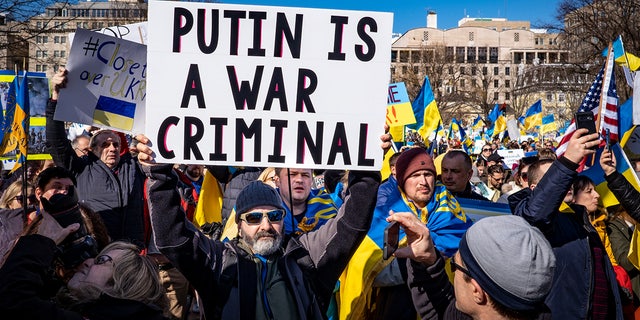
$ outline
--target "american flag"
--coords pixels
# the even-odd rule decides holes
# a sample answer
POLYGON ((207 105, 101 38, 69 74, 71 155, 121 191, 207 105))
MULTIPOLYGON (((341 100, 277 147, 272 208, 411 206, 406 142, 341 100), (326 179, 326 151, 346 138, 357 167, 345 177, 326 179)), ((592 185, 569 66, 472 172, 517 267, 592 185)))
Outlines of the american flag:
MULTIPOLYGON (((601 69, 596 78, 590 87, 577 112, 585 112, 589 111, 593 112, 595 118, 599 119, 600 123, 600 129, 603 135, 607 128, 610 130, 612 141, 618 141, 618 126, 617 103, 618 100, 613 70, 613 55, 611 54, 608 58, 610 61, 601 69), (598 116, 601 100, 601 93, 603 90, 603 82, 604 82, 606 93, 606 105, 603 106, 603 117, 598 116)), ((576 129, 575 118, 566 130, 565 134, 562 138, 556 151, 558 157, 562 156, 566 150, 569 141, 576 129)))

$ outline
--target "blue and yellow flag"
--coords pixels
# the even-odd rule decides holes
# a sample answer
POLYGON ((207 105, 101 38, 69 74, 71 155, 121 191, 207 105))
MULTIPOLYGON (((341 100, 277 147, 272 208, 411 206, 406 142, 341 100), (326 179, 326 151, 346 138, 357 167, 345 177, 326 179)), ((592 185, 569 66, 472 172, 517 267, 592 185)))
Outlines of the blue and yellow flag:
POLYGON ((425 76, 425 79, 421 89, 418 95, 413 102, 412 105, 413 110, 416 121, 416 125, 410 125, 409 127, 418 131, 421 136, 427 141, 430 137, 431 133, 437 130, 442 121, 441 118, 430 83, 429 78, 425 76))
POLYGON ((492 137, 499 135, 501 133, 505 132, 507 128, 506 118, 501 112, 500 115, 499 115, 494 123, 492 137))
POLYGON ((495 104, 494 108, 491 110, 487 117, 487 118, 492 124, 493 125, 501 114, 499 104, 495 104))
MULTIPOLYGON (((581 172, 580 174, 589 177, 594 182, 596 191, 600 194, 599 202, 604 207, 608 207, 620 203, 609 189, 608 184, 605 179, 605 175, 603 170, 599 164, 599 158, 604 148, 599 148, 596 153, 595 165, 581 172)), ((639 192, 640 190, 640 184, 631 164, 625 154, 623 150, 619 144, 615 144, 610 147, 616 157, 616 170, 622 174, 639 192)))
POLYGON ((525 114, 524 123, 524 127, 525 131, 533 130, 537 127, 542 125, 542 103, 540 99, 529 107, 525 114))
MULTIPOLYGON (((614 59, 616 63, 621 66, 628 67, 632 71, 636 71, 640 66, 640 58, 631 53, 627 52, 624 48, 624 45, 620 34, 612 44, 614 55, 614 59)), ((602 54, 605 58, 608 54, 608 48, 605 48, 602 54)))
MULTIPOLYGON (((12 172, 16 170, 26 162, 28 147, 29 116, 30 108, 29 100, 28 79, 26 71, 21 81, 18 76, 14 78, 15 96, 15 103, 13 107, 13 114, 11 118, 5 118, 6 122, 10 127, 3 137, 0 154, 4 154, 18 149, 17 158, 17 164, 12 170, 12 172), (17 84, 19 80, 21 84, 17 84)), ((8 109, 11 107, 8 102, 8 109)))
POLYGON ((542 119, 542 124, 540 128, 540 133, 543 134, 550 132, 557 131, 557 128, 554 116, 553 114, 545 115, 542 119))
POLYGON ((223 200, 223 192, 217 180, 210 172, 206 171, 200 192, 196 209, 193 219, 194 224, 199 227, 207 223, 222 222, 222 213, 221 215, 223 200))
POLYGON ((133 127, 136 104, 134 103, 101 95, 98 99, 93 117, 95 122, 103 125, 120 129, 127 131, 131 131, 133 127))
MULTIPOLYGON (((444 185, 437 183, 435 187, 434 194, 426 208, 418 212, 415 207, 399 190, 390 196, 386 204, 376 207, 369 232, 352 257, 347 267, 341 276, 340 281, 339 306, 340 319, 364 319, 365 313, 374 279, 393 259, 382 260, 384 231, 387 224, 386 219, 391 209, 395 212, 413 212, 424 222, 429 229, 436 248, 446 256, 451 257, 457 251, 460 240, 466 230, 472 225, 472 221, 465 215, 456 199, 447 191, 444 185)), ((406 243, 404 232, 400 232, 401 245, 406 243)))
POLYGON ((618 130, 619 128, 618 136, 621 137, 620 142, 620 146, 624 147, 635 129, 636 126, 633 123, 633 103, 632 99, 629 99, 619 107, 618 112, 619 125, 618 130))
POLYGON ((484 121, 483 120, 479 114, 476 119, 474 121, 472 125, 472 129, 475 130, 481 130, 485 125, 484 121))

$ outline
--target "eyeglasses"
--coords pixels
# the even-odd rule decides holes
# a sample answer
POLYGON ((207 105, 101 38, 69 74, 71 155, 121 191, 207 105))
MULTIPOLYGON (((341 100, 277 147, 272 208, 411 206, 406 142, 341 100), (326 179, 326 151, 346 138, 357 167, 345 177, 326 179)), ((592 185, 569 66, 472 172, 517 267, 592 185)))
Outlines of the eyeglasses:
MULTIPOLYGON (((28 202, 29 203, 31 204, 36 202, 37 200, 36 196, 33 194, 27 196, 28 202)), ((23 203, 24 199, 24 196, 22 195, 18 195, 14 197, 15 200, 21 203, 23 203)))
POLYGON ((108 255, 104 254, 103 255, 97 256, 94 260, 94 265, 101 265, 111 261, 112 263, 113 259, 113 258, 108 255))
POLYGON ((271 222, 278 222, 282 220, 285 214, 283 210, 272 210, 270 211, 262 212, 258 211, 245 213, 240 216, 240 219, 244 221, 250 225, 257 225, 261 223, 263 218, 265 217, 271 222))
POLYGON ((481 150, 484 152, 485 151, 492 151, 492 149, 490 148, 485 148, 481 150))
POLYGON ((464 274, 471 278, 473 278, 469 271, 465 268, 455 262, 453 258, 450 259, 451 272, 453 273, 457 270, 461 271, 464 274))

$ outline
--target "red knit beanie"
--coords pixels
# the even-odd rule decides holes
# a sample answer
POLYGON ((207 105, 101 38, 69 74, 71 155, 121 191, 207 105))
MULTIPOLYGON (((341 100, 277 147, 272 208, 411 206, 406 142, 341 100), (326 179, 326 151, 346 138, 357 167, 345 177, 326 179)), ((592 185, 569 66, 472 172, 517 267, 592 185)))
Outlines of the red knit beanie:
POLYGON ((396 177, 398 182, 398 186, 404 191, 404 182, 410 175, 420 170, 427 170, 432 172, 435 177, 436 173, 435 166, 432 158, 424 148, 416 147, 417 148, 412 148, 401 153, 396 162, 396 177))

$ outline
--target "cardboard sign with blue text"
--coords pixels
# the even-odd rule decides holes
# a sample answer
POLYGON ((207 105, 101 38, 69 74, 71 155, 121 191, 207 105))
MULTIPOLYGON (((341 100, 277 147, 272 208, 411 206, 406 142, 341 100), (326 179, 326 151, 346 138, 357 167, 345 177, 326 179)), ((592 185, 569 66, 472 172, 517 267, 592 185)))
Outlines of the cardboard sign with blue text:
POLYGON ((155 111, 147 113, 146 134, 152 140, 157 162, 190 163, 227 165, 380 170, 382 163, 379 136, 383 133, 390 68, 390 53, 392 22, 392 13, 235 5, 212 3, 154 1, 149 3, 149 39, 148 46, 149 80, 147 88, 149 103, 155 111))
POLYGON ((78 29, 73 40, 67 65, 67 87, 61 90, 54 119, 98 126, 125 132, 139 133, 144 131, 147 65, 146 60, 146 46, 125 40, 86 30, 78 29))

